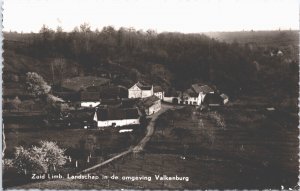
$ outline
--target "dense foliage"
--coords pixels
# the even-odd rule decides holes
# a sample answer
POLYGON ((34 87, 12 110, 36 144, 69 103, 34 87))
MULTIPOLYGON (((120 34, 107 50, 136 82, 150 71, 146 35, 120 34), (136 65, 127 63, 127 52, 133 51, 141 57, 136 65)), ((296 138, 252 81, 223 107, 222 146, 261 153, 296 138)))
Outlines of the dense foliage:
MULTIPOLYGON (((253 44, 249 43, 240 44, 236 42, 230 43, 221 42, 215 39, 202 34, 162 33, 157 33, 151 30, 145 31, 137 31, 132 28, 121 28, 117 30, 112 27, 105 27, 101 30, 91 31, 89 24, 84 24, 68 33, 59 28, 55 31, 44 26, 39 33, 26 34, 22 39, 25 43, 21 46, 12 46, 14 50, 18 53, 41 59, 46 58, 59 58, 73 60, 79 64, 85 75, 97 75, 98 70, 118 70, 127 74, 130 81, 142 80, 181 90, 185 89, 192 83, 199 82, 203 82, 217 85, 221 90, 232 96, 247 93, 251 93, 257 90, 261 93, 267 93, 271 90, 283 88, 282 93, 297 94, 296 88, 298 79, 297 71, 298 65, 297 51, 292 44, 284 45, 284 47, 274 44, 262 45, 257 43, 253 44), (284 55, 277 56, 278 50, 284 50, 284 55)), ((284 31, 276 33, 272 38, 276 41, 280 38, 290 37, 293 31, 284 31)), ((62 64, 55 65, 62 67, 62 64)))

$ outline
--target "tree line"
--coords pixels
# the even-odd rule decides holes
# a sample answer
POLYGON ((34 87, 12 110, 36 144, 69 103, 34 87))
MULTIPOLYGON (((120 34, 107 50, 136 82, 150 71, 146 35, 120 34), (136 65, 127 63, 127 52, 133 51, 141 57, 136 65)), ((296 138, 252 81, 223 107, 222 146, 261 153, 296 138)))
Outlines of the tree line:
MULTIPOLYGON (((93 74, 99 68, 106 68, 111 62, 136 70, 146 78, 157 83, 165 80, 169 87, 173 87, 179 90, 183 90, 196 82, 204 82, 214 84, 227 93, 232 95, 250 92, 255 88, 259 88, 264 89, 263 84, 274 85, 274 80, 276 81, 275 86, 289 88, 288 91, 292 91, 294 84, 290 88, 287 82, 294 82, 297 78, 293 72, 297 62, 296 60, 291 60, 287 69, 283 58, 270 58, 268 54, 275 47, 254 47, 248 44, 239 44, 238 42, 228 43, 218 41, 203 34, 188 34, 164 32, 165 33, 158 33, 153 30, 142 31, 131 28, 119 28, 118 30, 111 26, 105 27, 99 30, 92 31, 90 26, 85 23, 76 28, 71 32, 64 32, 61 27, 53 30, 44 25, 39 32, 27 36, 27 43, 20 48, 14 47, 17 52, 38 58, 43 58, 47 57, 56 58, 64 58, 74 60, 79 63, 84 70, 86 74, 93 74), (156 71, 154 66, 158 66, 161 68, 156 71)), ((291 56, 285 54, 285 58, 291 56)))

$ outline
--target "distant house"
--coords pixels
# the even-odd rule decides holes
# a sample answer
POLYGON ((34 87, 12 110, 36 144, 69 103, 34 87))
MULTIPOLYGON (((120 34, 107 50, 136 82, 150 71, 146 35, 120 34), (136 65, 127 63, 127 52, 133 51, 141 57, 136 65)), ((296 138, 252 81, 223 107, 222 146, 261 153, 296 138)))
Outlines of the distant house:
POLYGON ((202 104, 206 95, 210 94, 214 94, 214 90, 210 87, 208 85, 198 84, 193 84, 190 89, 188 89, 182 93, 181 98, 180 96, 179 102, 180 104, 189 105, 198 105, 198 106, 202 104))
POLYGON ((149 97, 153 95, 153 86, 145 85, 139 82, 138 82, 132 86, 132 87, 128 89, 128 98, 144 98, 149 97))
POLYGON ((159 86, 154 86, 153 89, 154 95, 156 96, 161 100, 163 100, 164 96, 164 92, 162 88, 159 86))
POLYGON ((126 88, 118 86, 89 86, 91 87, 87 87, 85 91, 80 92, 81 100, 81 106, 84 107, 95 107, 99 105, 99 104, 103 105, 108 104, 108 105, 112 104, 116 104, 112 102, 120 102, 117 105, 121 103, 120 99, 125 98, 126 98, 128 93, 127 92, 126 88))
POLYGON ((144 109, 146 115, 151 115, 157 112, 161 109, 161 100, 156 96, 155 95, 142 99, 141 104, 144 109))
POLYGON ((223 100, 223 104, 224 104, 228 103, 229 99, 229 97, 225 94, 223 93, 220 95, 223 100))
POLYGON ((93 120, 97 122, 97 127, 114 127, 132 125, 136 125, 140 124, 140 116, 139 112, 137 108, 126 109, 114 108, 100 108, 95 111, 95 112, 93 120))
POLYGON ((201 103, 201 99, 200 94, 196 92, 191 89, 189 89, 184 92, 183 93, 181 98, 179 102, 181 103, 179 104, 194 105, 200 105, 201 103))

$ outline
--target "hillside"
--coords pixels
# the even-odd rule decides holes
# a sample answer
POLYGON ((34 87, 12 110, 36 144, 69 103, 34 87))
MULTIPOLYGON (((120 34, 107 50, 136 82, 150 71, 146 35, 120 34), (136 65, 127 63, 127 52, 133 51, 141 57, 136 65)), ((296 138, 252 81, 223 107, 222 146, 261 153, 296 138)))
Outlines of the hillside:
POLYGON ((4 55, 5 61, 4 66, 5 75, 12 73, 18 73, 23 76, 25 71, 35 71, 39 73, 50 83, 59 84, 66 78, 80 76, 116 76, 113 82, 127 86, 138 80, 163 86, 167 90, 175 89, 180 90, 186 89, 191 83, 200 82, 214 84, 232 97, 251 93, 270 97, 272 91, 276 91, 276 96, 283 100, 285 96, 292 97, 297 97, 298 93, 296 89, 298 80, 297 70, 298 66, 297 48, 298 40, 296 31, 239 32, 225 33, 213 33, 209 34, 212 38, 202 34, 161 33, 137 31, 131 29, 121 28, 117 30, 111 27, 105 27, 100 31, 91 31, 84 28, 80 31, 67 32, 56 32, 50 29, 46 29, 41 33, 24 34, 12 33, 4 33, 4 55), (280 56, 276 55, 279 50, 283 52, 280 56))

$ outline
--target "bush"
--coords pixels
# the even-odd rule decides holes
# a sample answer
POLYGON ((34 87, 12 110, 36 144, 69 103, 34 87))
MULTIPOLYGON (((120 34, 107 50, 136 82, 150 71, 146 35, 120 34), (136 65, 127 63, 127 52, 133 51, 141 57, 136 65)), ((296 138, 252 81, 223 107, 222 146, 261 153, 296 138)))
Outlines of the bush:
POLYGON ((28 92, 34 96, 37 97, 45 95, 49 93, 51 89, 51 87, 44 81, 43 77, 34 72, 28 72, 26 75, 26 84, 28 92))

